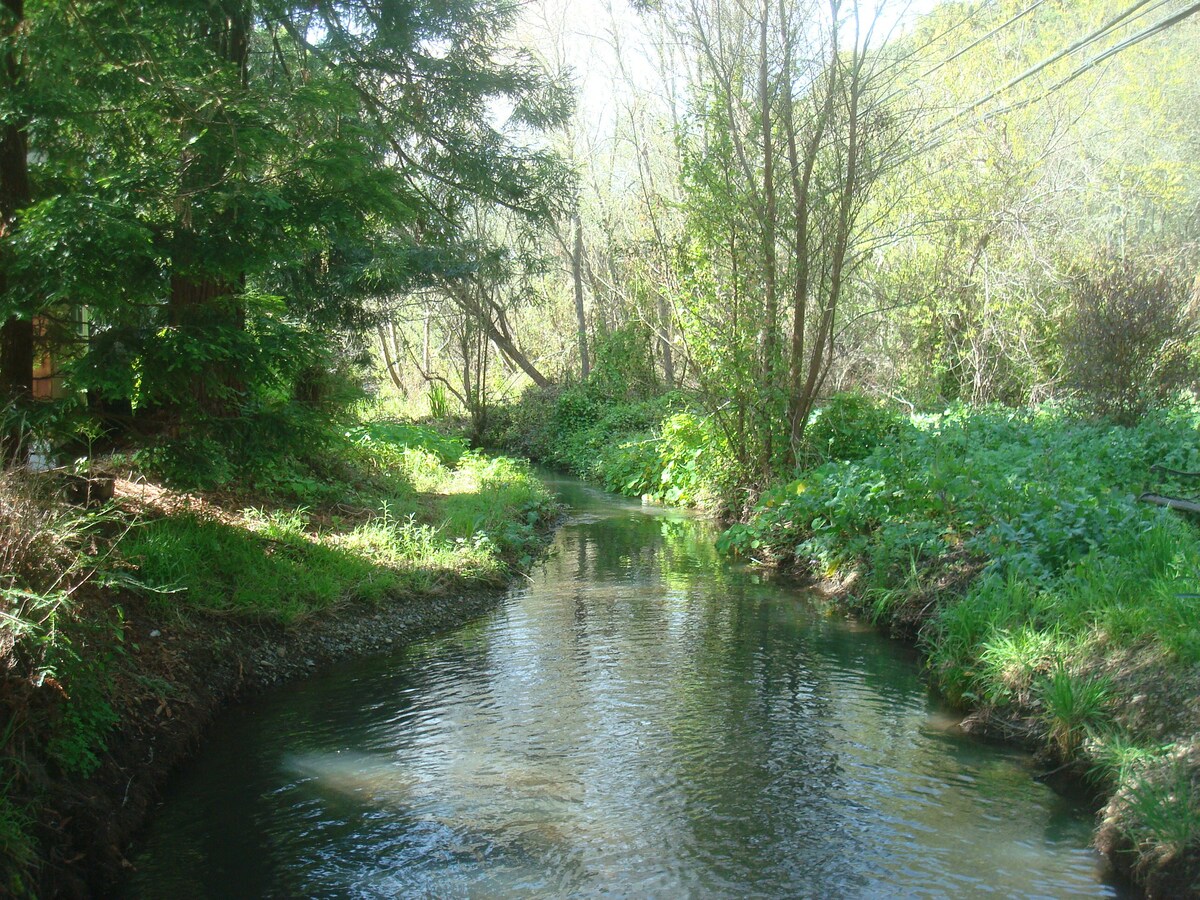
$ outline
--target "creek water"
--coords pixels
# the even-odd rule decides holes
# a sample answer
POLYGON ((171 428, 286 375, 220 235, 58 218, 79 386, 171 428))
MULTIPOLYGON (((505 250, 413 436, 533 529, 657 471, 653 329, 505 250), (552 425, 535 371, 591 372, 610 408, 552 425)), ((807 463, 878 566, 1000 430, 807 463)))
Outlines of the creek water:
POLYGON ((913 651, 819 605, 794 586, 722 562, 713 549, 716 527, 698 517, 617 499, 571 479, 547 478, 571 510, 546 560, 480 620, 387 657, 350 663, 232 709, 217 723, 197 760, 180 775, 134 858, 136 868, 123 893, 133 897, 562 897, 1015 897, 1124 896, 1088 845, 1093 821, 1089 810, 1035 780, 1036 768, 1027 754, 963 737, 953 716, 929 696, 913 651))

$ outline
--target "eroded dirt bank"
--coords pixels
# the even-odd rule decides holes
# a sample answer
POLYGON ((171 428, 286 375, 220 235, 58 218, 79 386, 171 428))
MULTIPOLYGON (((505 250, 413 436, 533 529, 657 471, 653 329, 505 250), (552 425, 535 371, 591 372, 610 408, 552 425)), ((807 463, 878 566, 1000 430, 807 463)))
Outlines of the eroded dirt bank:
MULTIPOLYGON (((999 706, 976 697, 964 711, 962 731, 977 736, 1022 747, 1037 755, 1045 767, 1042 779, 1092 794, 1098 811, 1094 843, 1121 876, 1145 896, 1165 900, 1200 896, 1200 855, 1191 846, 1174 853, 1132 839, 1140 827, 1137 797, 1092 777, 1099 764, 1086 739, 1071 758, 1065 760, 1056 748, 1043 706, 1035 691, 1019 693, 1016 702, 999 706)), ((1195 814, 1187 808, 1187 796, 1176 790, 1170 781, 1181 774, 1193 780, 1193 791, 1200 789, 1195 780, 1200 770, 1200 667, 1181 669, 1156 653, 1133 651, 1110 655, 1092 674, 1113 685, 1109 701, 1114 721, 1133 734, 1152 736, 1162 744, 1174 744, 1176 748, 1149 777, 1153 789, 1168 797, 1177 792, 1180 818, 1195 814)), ((856 616, 870 619, 895 637, 928 650, 922 643, 923 630, 944 604, 950 603, 964 592, 983 568, 983 561, 963 558, 937 572, 929 573, 923 589, 912 593, 905 602, 891 607, 885 617, 877 617, 861 591, 862 579, 856 574, 832 580, 813 579, 811 586, 829 602, 856 616)))
POLYGON ((385 606, 350 603, 330 617, 287 628, 210 619, 171 627, 131 603, 127 609, 123 634, 128 659, 118 675, 119 723, 110 738, 98 772, 81 784, 59 779, 50 783, 39 835, 48 852, 37 886, 39 895, 73 897, 106 896, 130 865, 124 853, 153 809, 169 776, 201 746, 206 728, 221 710, 245 696, 295 678, 303 678, 339 660, 398 651, 415 640, 462 624, 499 603, 504 592, 482 590, 457 596, 399 600, 385 606))

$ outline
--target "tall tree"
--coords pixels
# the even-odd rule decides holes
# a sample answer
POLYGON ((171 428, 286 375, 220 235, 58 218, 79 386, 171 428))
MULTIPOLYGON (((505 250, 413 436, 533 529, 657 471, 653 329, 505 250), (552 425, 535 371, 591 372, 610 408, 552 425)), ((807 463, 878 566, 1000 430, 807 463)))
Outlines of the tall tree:
MULTIPOLYGON (((27 117, 23 109, 22 84, 24 79, 19 42, 25 22, 24 0, 1 0, 0 9, 0 90, 3 94, 3 119, 0 125, 0 242, 7 245, 17 225, 18 214, 30 204, 32 198, 28 167, 27 117)), ((21 404, 31 398, 34 355, 34 309, 27 296, 13 298, 10 293, 15 287, 11 279, 10 250, 6 247, 0 251, 0 292, 5 312, 0 318, 0 404, 21 404)), ((5 462, 19 459, 27 449, 18 416, 13 416, 13 423, 0 437, 0 452, 5 462)))

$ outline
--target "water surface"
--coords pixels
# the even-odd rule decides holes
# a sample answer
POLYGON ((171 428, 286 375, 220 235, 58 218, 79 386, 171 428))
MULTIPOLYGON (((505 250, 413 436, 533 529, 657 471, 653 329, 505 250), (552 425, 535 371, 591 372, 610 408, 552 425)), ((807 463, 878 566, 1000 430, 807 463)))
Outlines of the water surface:
POLYGON ((128 896, 185 898, 246 896, 429 897, 1026 897, 1121 896, 1088 846, 1093 820, 1086 809, 1037 782, 1026 754, 973 741, 955 732, 955 718, 929 698, 913 651, 822 608, 796 588, 723 563, 711 548, 717 529, 699 517, 633 504, 567 479, 552 480, 571 512, 547 560, 481 620, 395 655, 348 664, 231 710, 217 725, 200 758, 180 777, 136 857, 128 896))

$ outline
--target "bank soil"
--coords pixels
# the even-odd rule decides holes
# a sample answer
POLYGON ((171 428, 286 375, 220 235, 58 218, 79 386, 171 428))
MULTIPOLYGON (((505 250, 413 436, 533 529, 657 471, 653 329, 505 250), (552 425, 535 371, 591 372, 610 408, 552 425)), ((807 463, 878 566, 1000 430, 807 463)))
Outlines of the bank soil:
MULTIPOLYGON (((352 603, 322 619, 290 627, 196 618, 170 626, 141 607, 136 598, 127 598, 122 635, 127 657, 114 675, 119 723, 110 736, 97 773, 82 782, 45 776, 43 814, 36 830, 46 858, 38 874, 37 893, 50 896, 81 897, 106 895, 131 867, 125 852, 152 811, 171 773, 197 751, 208 725, 221 710, 249 694, 286 681, 307 676, 341 659, 396 652, 414 640, 458 626, 499 603, 501 591, 482 590, 464 595, 399 600, 385 606, 352 603)), ((31 690, 27 703, 53 702, 36 696, 53 685, 31 690)))

